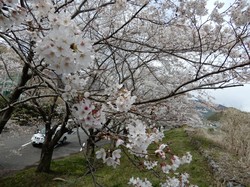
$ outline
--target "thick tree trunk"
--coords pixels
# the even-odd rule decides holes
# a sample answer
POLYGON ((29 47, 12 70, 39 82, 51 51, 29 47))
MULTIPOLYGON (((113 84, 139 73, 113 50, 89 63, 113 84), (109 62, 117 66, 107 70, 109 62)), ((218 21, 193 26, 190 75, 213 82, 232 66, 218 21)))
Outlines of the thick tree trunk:
POLYGON ((93 161, 95 157, 95 134, 93 129, 89 129, 89 133, 90 135, 87 140, 87 147, 86 154, 91 161, 93 161))
POLYGON ((51 163, 52 159, 53 152, 54 148, 54 146, 51 146, 43 145, 41 156, 39 164, 37 168, 37 172, 42 172, 49 173, 51 171, 50 168, 51 163))
POLYGON ((31 77, 28 73, 29 68, 27 64, 25 64, 22 71, 22 75, 19 83, 15 89, 12 93, 10 97, 8 98, 9 102, 7 106, 9 105, 9 108, 0 114, 0 133, 1 135, 2 131, 4 128, 9 119, 10 119, 13 112, 14 108, 11 104, 17 101, 22 93, 23 93, 23 90, 21 89, 20 88, 24 86, 31 77))
POLYGON ((60 130, 54 134, 56 130, 57 126, 54 126, 51 130, 51 123, 50 121, 45 124, 46 132, 46 134, 45 141, 42 148, 41 156, 39 164, 37 168, 37 172, 41 172, 48 173, 51 171, 50 168, 51 163, 54 149, 55 146, 65 132, 67 132, 67 130, 65 127, 66 123, 62 125, 60 130))
POLYGON ((13 107, 9 107, 7 110, 1 113, 0 114, 0 134, 1 134, 6 124, 11 117, 12 113, 14 108, 13 107))
POLYGON ((45 140, 42 147, 41 155, 38 167, 37 168, 37 172, 42 172, 49 173, 50 171, 50 167, 52 159, 53 152, 54 148, 54 142, 52 138, 53 134, 53 129, 51 129, 51 123, 49 120, 45 125, 46 132, 45 139, 45 140))

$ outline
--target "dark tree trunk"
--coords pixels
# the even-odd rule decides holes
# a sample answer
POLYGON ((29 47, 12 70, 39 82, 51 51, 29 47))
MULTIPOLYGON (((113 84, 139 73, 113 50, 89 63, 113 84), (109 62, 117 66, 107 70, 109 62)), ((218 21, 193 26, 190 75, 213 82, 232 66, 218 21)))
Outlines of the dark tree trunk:
POLYGON ((51 171, 50 168, 51 163, 52 159, 53 152, 54 148, 54 146, 49 146, 43 145, 41 156, 39 164, 37 168, 37 172, 42 172, 49 173, 51 171))
MULTIPOLYGON (((41 172, 48 173, 51 171, 50 168, 51 163, 53 154, 54 148, 62 136, 63 134, 67 132, 67 129, 65 128, 66 122, 62 125, 60 130, 58 130, 55 134, 56 129, 58 126, 59 125, 54 126, 51 130, 51 122, 49 121, 45 124, 46 132, 45 141, 43 145, 41 155, 39 164, 37 168, 37 172, 41 172)), ((67 116, 65 121, 69 120, 67 116)))
POLYGON ((6 124, 11 117, 12 113, 14 108, 13 107, 9 107, 7 110, 1 113, 0 114, 0 134, 1 134, 6 124))
POLYGON ((44 143, 42 147, 41 155, 38 167, 37 168, 37 172, 42 172, 49 173, 50 171, 50 167, 52 159, 52 158, 54 147, 53 138, 52 140, 53 133, 53 129, 51 129, 51 123, 49 120, 45 125, 46 132, 45 139, 44 143))
POLYGON ((90 134, 87 140, 87 148, 86 153, 90 160, 94 160, 95 154, 95 133, 93 129, 89 129, 89 134, 90 134))
POLYGON ((29 67, 27 64, 25 64, 22 70, 22 75, 19 83, 15 89, 12 93, 10 97, 8 98, 9 102, 7 106, 9 105, 8 109, 1 113, 0 114, 0 133, 1 135, 2 131, 4 128, 9 119, 10 119, 13 112, 14 108, 11 104, 17 101, 22 93, 23 93, 23 90, 21 89, 20 88, 24 86, 31 77, 28 73, 29 67))
POLYGON ((55 129, 51 129, 51 121, 47 121, 47 123, 45 125, 45 131, 46 129, 45 136, 45 140, 42 147, 41 155, 38 167, 37 168, 37 172, 42 172, 49 173, 50 171, 50 166, 51 164, 54 147, 54 142, 52 138, 55 129))

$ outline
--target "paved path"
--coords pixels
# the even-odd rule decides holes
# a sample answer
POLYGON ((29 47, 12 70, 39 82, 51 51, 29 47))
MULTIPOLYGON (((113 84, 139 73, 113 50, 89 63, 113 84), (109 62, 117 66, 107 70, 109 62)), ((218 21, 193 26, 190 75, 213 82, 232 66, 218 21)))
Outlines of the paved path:
MULTIPOLYGON (((41 148, 33 147, 30 140, 32 136, 32 134, 21 135, 15 136, 8 135, 9 134, 5 133, 0 134, 0 178, 2 173, 15 170, 19 170, 24 168, 28 166, 36 164, 39 160, 41 152, 41 148)), ((67 135, 67 139, 66 143, 55 148, 53 156, 53 158, 57 158, 66 156, 73 153, 79 152, 80 148, 79 140, 78 139, 76 133, 69 135, 67 135)), ((83 132, 80 132, 82 142, 86 141, 86 137, 83 132)))

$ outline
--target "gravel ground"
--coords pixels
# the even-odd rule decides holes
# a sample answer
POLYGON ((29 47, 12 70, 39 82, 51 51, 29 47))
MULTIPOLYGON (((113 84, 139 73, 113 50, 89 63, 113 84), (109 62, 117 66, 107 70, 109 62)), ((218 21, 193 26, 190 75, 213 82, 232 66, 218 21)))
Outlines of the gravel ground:
MULTIPOLYGON (((0 135, 0 145, 4 144, 3 143, 3 139, 4 139, 12 137, 17 137, 23 135, 33 134, 37 128, 38 128, 42 126, 41 123, 38 122, 37 125, 29 126, 21 126, 15 123, 15 121, 10 120, 6 125, 3 131, 0 135)), ((3 166, 0 165, 0 178, 8 176, 14 173, 19 170, 11 169, 4 169, 3 166)))

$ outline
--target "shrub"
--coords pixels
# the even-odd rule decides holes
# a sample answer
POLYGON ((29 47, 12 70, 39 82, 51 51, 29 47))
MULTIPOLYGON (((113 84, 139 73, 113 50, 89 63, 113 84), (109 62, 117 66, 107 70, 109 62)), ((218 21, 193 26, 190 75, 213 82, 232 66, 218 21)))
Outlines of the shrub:
POLYGON ((225 133, 225 136, 223 140, 225 146, 229 149, 233 151, 236 155, 240 157, 244 164, 250 165, 250 118, 250 114, 245 112, 241 112, 235 109, 230 109, 223 113, 222 128, 222 129, 225 133))

